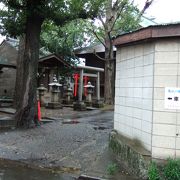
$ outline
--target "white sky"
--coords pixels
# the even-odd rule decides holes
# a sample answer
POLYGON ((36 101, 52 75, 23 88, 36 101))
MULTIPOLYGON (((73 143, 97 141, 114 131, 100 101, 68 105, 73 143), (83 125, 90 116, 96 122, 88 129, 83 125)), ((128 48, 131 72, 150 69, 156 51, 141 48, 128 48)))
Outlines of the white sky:
MULTIPOLYGON (((144 15, 148 17, 154 17, 156 22, 159 23, 167 23, 176 22, 180 22, 180 0, 154 0, 153 4, 151 5, 144 15)), ((142 9, 145 2, 145 0, 135 0, 134 2, 137 4, 140 9, 142 9)))
MULTIPOLYGON (((153 3, 145 13, 144 15, 147 17, 154 18, 155 18, 154 21, 158 23, 167 23, 176 22, 180 22, 180 0, 154 0, 154 2, 153 3)), ((137 4, 140 9, 140 11, 143 7, 146 0, 134 0, 135 4, 137 4)), ((0 44, 3 39, 3 38, 0 34, 0 44)))

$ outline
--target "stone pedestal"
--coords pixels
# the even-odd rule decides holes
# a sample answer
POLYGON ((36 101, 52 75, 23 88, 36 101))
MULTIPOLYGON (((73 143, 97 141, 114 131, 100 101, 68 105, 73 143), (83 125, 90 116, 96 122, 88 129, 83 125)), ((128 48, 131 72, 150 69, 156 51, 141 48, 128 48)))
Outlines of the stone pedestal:
POLYGON ((98 100, 93 103, 93 107, 100 108, 104 107, 104 105, 103 101, 98 100))
POLYGON ((49 102, 46 107, 46 108, 53 109, 62 109, 63 107, 61 103, 57 102, 49 102))
POLYGON ((83 87, 87 88, 87 92, 86 101, 85 102, 87 106, 92 106, 92 97, 94 86, 90 83, 92 82, 88 82, 88 84, 83 87))
POLYGON ((86 101, 85 102, 86 106, 91 107, 92 106, 92 102, 86 101))
POLYGON ((44 107, 45 106, 44 95, 46 90, 47 90, 42 83, 41 85, 40 83, 40 87, 37 88, 39 97, 39 99, 41 107, 44 107))
POLYGON ((90 92, 86 97, 85 105, 86 104, 88 106, 92 106, 92 94, 90 92))
POLYGON ((69 86, 69 89, 68 87, 65 93, 65 97, 64 104, 69 104, 67 105, 72 104, 72 98, 71 100, 72 96, 72 90, 69 86))
POLYGON ((60 101, 59 100, 59 95, 60 91, 57 91, 55 90, 51 92, 51 102, 48 102, 47 106, 46 107, 46 108, 53 109, 62 109, 63 107, 60 101))
POLYGON ((59 102, 59 95, 60 91, 59 90, 55 90, 53 91, 52 89, 51 96, 51 101, 54 102, 59 102))
POLYGON ((81 101, 82 102, 77 101, 79 102, 75 102, 73 106, 73 109, 79 111, 85 111, 86 109, 86 104, 85 103, 81 101))

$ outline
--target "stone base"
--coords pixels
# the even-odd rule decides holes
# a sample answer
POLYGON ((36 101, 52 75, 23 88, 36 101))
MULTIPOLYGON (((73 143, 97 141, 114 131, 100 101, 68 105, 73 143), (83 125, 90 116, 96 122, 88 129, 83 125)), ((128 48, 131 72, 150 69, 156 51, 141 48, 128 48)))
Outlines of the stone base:
POLYGON ((4 118, 0 118, 0 129, 7 128, 15 127, 16 125, 16 121, 13 119, 9 117, 2 117, 4 118))
POLYGON ((61 103, 55 102, 49 102, 46 106, 46 108, 53 109, 62 109, 63 107, 61 103))
POLYGON ((0 107, 11 107, 13 104, 13 99, 0 99, 0 107))
POLYGON ((86 109, 86 104, 83 102, 75 102, 73 106, 73 109, 79 111, 85 111, 86 109))
POLYGON ((99 108, 103 108, 104 107, 104 103, 101 101, 97 101, 93 103, 93 107, 99 108))
POLYGON ((144 148, 141 144, 141 143, 136 140, 133 140, 125 137, 121 135, 114 130, 110 133, 110 137, 109 146, 113 151, 118 162, 122 165, 127 169, 130 171, 128 172, 138 176, 142 179, 146 179, 148 174, 148 168, 151 162, 151 153, 144 148))
POLYGON ((91 107, 92 107, 92 102, 85 101, 86 106, 91 107))
POLYGON ((63 100, 63 104, 70 105, 74 104, 73 103, 73 101, 71 101, 63 100))

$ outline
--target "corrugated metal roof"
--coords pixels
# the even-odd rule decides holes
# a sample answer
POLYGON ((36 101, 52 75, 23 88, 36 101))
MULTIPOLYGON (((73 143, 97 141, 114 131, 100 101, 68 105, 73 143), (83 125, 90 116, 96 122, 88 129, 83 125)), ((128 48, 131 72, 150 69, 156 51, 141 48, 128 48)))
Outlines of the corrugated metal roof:
MULTIPOLYGON (((86 47, 78 49, 77 49, 73 52, 76 52, 74 53, 78 55, 79 54, 90 54, 95 53, 93 52, 100 53, 105 52, 105 47, 101 44, 96 44, 86 47)), ((113 47, 114 51, 116 51, 116 47, 113 47)))
POLYGON ((159 24, 152 19, 145 16, 142 16, 141 18, 141 22, 139 24, 143 27, 145 27, 153 25, 157 25, 159 24))

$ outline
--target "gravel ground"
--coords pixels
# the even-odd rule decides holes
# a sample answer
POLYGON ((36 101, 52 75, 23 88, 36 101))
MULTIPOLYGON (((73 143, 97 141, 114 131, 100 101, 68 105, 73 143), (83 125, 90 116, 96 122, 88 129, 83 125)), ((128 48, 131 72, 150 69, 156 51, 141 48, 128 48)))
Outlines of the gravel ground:
POLYGON ((48 112, 42 112, 42 115, 48 117, 56 119, 53 122, 44 124, 38 127, 32 129, 22 130, 16 129, 11 131, 5 132, 0 132, 0 158, 4 159, 15 160, 29 164, 35 166, 56 168, 70 173, 79 174, 97 175, 103 177, 107 175, 107 166, 115 161, 114 160, 113 155, 109 152, 108 147, 108 142, 109 134, 113 127, 113 111, 93 111, 76 113, 67 108, 63 110, 65 111, 52 110, 48 112))

